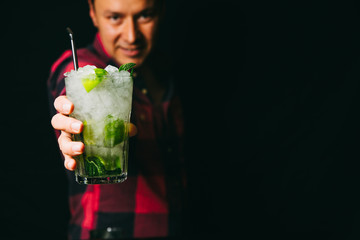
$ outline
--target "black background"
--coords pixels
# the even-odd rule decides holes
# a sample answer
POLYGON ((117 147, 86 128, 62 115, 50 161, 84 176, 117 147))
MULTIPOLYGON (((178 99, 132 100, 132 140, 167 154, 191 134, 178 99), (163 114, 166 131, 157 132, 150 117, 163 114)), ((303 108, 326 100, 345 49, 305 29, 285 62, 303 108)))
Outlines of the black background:
MULTIPOLYGON (((302 1, 298 3, 291 1, 208 1, 167 1, 167 11, 159 46, 173 57, 173 70, 183 96, 187 131, 186 144, 188 153, 190 210, 189 231, 195 236, 209 236, 224 239, 235 236, 239 239, 263 239, 273 237, 280 239, 360 239, 359 150, 359 70, 358 63, 360 39, 359 3, 355 1, 302 1)), ((1 233, 16 239, 25 236, 43 239, 65 239, 68 214, 64 170, 50 122, 46 85, 51 65, 70 44, 65 28, 69 26, 75 33, 78 47, 83 47, 92 41, 95 31, 89 18, 86 0, 60 1, 23 1, 11 3, 3 8, 2 97, 2 134, 3 138, 1 172, 1 233)))

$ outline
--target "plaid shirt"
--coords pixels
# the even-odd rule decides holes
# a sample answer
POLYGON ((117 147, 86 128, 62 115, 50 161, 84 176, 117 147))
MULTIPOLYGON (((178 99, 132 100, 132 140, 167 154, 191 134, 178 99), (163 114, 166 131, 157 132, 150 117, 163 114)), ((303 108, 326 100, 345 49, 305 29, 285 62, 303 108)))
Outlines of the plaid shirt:
MULTIPOLYGON (((132 116, 132 122, 137 126, 138 134, 130 140, 129 168, 128 179, 120 184, 98 185, 80 185, 75 182, 74 172, 68 171, 70 213, 69 234, 70 239, 89 239, 91 231, 115 227, 121 231, 123 238, 134 238, 157 237, 177 236, 181 233, 185 180, 183 157, 182 153, 183 123, 181 107, 179 99, 174 93, 173 84, 169 81, 167 92, 161 106, 155 107, 147 95, 145 86, 141 76, 135 76, 134 81, 134 86, 132 116)), ((50 102, 51 104, 57 96, 65 94, 64 73, 73 70, 72 55, 69 49, 53 64, 48 82, 50 102)), ((109 64, 116 65, 107 54, 97 33, 92 45, 78 51, 79 67, 91 64, 103 68, 109 64)))

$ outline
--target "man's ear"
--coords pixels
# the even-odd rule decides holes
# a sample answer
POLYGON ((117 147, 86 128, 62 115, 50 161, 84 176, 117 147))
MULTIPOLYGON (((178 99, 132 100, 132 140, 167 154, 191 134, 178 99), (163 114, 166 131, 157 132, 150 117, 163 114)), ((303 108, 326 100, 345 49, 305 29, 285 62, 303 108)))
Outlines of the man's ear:
POLYGON ((95 14, 95 9, 93 4, 91 0, 88 0, 89 8, 89 12, 90 18, 91 18, 93 23, 95 27, 99 27, 98 26, 97 20, 95 14))

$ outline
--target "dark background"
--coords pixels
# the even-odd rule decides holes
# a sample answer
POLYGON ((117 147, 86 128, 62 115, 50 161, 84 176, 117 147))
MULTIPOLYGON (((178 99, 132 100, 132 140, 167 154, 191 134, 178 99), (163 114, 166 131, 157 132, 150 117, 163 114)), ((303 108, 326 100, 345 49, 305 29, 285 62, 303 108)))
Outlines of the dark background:
MULTIPOLYGON (((211 1, 168 0, 166 19, 160 41, 160 48, 172 56, 174 73, 183 97, 186 120, 190 207, 189 231, 195 236, 225 239, 235 235, 237 239, 360 239, 359 136, 359 53, 360 37, 359 4, 355 1, 302 1, 298 3, 291 1, 211 1)), ((3 26, 2 107, 3 158, 1 165, 1 233, 13 240, 25 236, 43 239, 63 239, 66 235, 67 208, 66 181, 55 138, 50 123, 46 84, 51 65, 70 44, 65 28, 69 26, 75 33, 78 47, 83 47, 92 41, 95 31, 88 16, 88 8, 85 0, 59 1, 27 1, 15 2, 3 8, 5 16, 3 26)))

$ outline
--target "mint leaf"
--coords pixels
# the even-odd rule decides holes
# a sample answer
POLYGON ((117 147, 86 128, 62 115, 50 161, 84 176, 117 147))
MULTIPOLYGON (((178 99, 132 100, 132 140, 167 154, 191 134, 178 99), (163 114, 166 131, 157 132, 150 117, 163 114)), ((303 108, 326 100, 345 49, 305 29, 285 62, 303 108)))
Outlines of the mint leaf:
POLYGON ((95 156, 89 156, 84 160, 86 160, 85 164, 85 168, 86 172, 89 176, 100 176, 104 174, 105 172, 104 161, 101 157, 95 156))
POLYGON ((128 64, 124 64, 120 66, 119 71, 127 71, 133 68, 136 64, 134 63, 126 63, 128 64))

